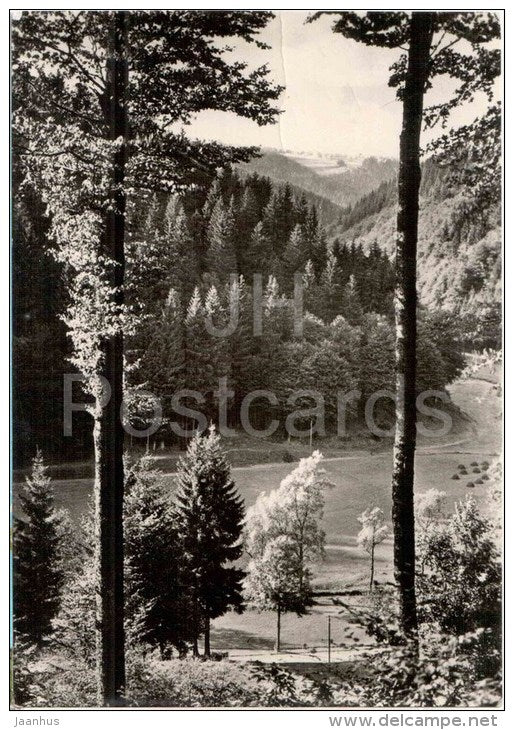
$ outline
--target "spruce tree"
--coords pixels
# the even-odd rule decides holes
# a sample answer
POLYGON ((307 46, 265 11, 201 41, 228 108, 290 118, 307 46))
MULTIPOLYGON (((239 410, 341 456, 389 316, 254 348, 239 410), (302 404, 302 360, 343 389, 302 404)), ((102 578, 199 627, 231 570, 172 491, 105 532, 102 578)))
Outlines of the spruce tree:
POLYGON ((221 196, 216 202, 211 215, 207 232, 207 272, 214 275, 220 280, 226 279, 230 273, 237 273, 237 263, 234 245, 234 237, 235 221, 233 205, 233 200, 228 207, 224 206, 221 196))
POLYGON ((321 300, 320 305, 320 312, 321 316, 326 323, 331 322, 339 312, 342 295, 341 277, 340 272, 335 255, 331 250, 327 257, 326 265, 322 273, 320 281, 320 296, 321 300))
POLYGON ((60 550, 62 539, 59 528, 60 524, 60 517, 54 506, 53 492, 41 451, 38 450, 33 460, 31 474, 26 479, 24 489, 20 496, 20 501, 24 517, 14 519, 13 572, 14 595, 13 606, 15 635, 40 647, 52 630, 52 620, 58 613, 63 575, 60 560, 60 550))
POLYGON ((149 328, 150 332, 147 345, 141 356, 138 371, 138 380, 143 383, 158 397, 168 396, 185 387, 185 377, 186 355, 184 314, 179 295, 172 287, 169 292, 167 300, 160 314, 152 318, 149 328))
MULTIPOLYGON (((206 310, 202 300, 200 289, 196 286, 186 311, 185 324, 185 388, 196 391, 206 398, 208 397, 216 383, 215 363, 212 356, 212 339, 206 331, 206 310)), ((203 412, 212 410, 212 402, 206 408, 202 408, 203 412)))
POLYGON ((170 284, 180 295, 183 301, 188 301, 199 278, 199 252, 196 247, 183 206, 179 205, 174 220, 170 222, 167 232, 167 244, 169 248, 168 256, 170 269, 167 278, 170 284))
POLYGON ((197 433, 190 443, 186 455, 180 460, 177 479, 178 487, 176 498, 176 524, 183 552, 184 570, 183 580, 189 587, 193 604, 193 620, 195 627, 194 654, 198 654, 197 637, 203 632, 205 640, 205 655, 210 656, 210 620, 226 612, 229 608, 242 609, 241 586, 244 572, 230 565, 242 555, 241 538, 244 514, 243 502, 236 489, 230 474, 230 467, 221 446, 220 438, 212 425, 207 435, 203 436, 197 433))
POLYGON ((246 246, 243 251, 241 271, 247 280, 251 283, 253 274, 261 274, 263 275, 269 271, 269 264, 272 253, 271 241, 265 232, 263 222, 259 221, 250 233, 249 238, 245 241, 246 246))
POLYGON ((126 559, 127 615, 134 640, 158 648, 162 658, 168 657, 172 647, 176 647, 181 655, 186 650, 186 642, 190 639, 190 624, 188 616, 191 610, 187 587, 183 586, 181 573, 183 565, 182 552, 174 518, 172 504, 165 490, 160 473, 151 467, 146 456, 132 467, 127 476, 125 508, 126 538, 126 559))
POLYGON ((302 269, 305 264, 305 236, 303 227, 297 224, 292 231, 284 251, 283 258, 283 287, 287 293, 294 289, 294 274, 302 269))

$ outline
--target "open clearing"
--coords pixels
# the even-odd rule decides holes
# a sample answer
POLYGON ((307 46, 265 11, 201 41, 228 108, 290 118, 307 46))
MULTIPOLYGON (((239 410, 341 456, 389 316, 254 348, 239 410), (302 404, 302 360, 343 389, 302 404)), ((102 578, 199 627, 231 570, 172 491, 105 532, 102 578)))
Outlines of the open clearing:
MULTIPOLYGON (((359 528, 357 517, 366 507, 377 505, 388 515, 391 509, 390 486, 392 455, 390 451, 371 454, 360 452, 324 460, 324 467, 334 487, 327 488, 323 526, 326 533, 327 548, 325 561, 317 568, 314 583, 315 590, 346 590, 365 586, 369 578, 368 556, 356 546, 355 537, 359 528)), ((496 385, 480 378, 457 382, 450 388, 453 401, 470 418, 467 433, 449 434, 442 443, 425 438, 417 453, 415 489, 419 491, 436 488, 447 492, 450 510, 455 502, 470 493, 481 502, 488 492, 488 481, 471 489, 465 485, 481 476, 471 472, 470 462, 494 461, 501 449, 501 404, 496 385), (457 480, 451 479, 460 464, 466 464, 469 475, 457 480)), ((307 616, 299 618, 293 615, 284 615, 282 621, 283 647, 312 648, 326 645, 327 619, 329 613, 333 616, 332 633, 334 644, 350 648, 352 644, 361 645, 364 638, 361 632, 353 632, 330 598, 325 598, 307 616)), ((243 649, 266 653, 273 647, 275 632, 275 618, 273 614, 248 611, 241 615, 229 613, 213 622, 212 645, 215 650, 243 649)), ((252 505, 260 492, 274 489, 295 465, 290 463, 266 464, 233 468, 233 475, 247 506, 252 505)), ((85 512, 92 492, 92 479, 54 480, 57 505, 67 508, 75 519, 85 512)), ((376 549, 376 579, 381 582, 392 578, 392 542, 389 538, 376 549)), ((174 474, 165 477, 173 489, 174 474)))

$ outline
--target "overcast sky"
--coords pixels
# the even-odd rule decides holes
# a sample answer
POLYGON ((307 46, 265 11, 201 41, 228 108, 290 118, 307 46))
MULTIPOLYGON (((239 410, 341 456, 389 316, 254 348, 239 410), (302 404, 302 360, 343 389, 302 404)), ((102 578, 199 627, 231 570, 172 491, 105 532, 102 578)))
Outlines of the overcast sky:
MULTIPOLYGON (((287 87, 280 101, 283 112, 275 126, 259 127, 254 123, 223 112, 203 111, 188 130, 189 135, 205 139, 216 139, 224 143, 260 145, 299 151, 332 152, 348 155, 372 155, 397 157, 402 105, 395 98, 395 90, 388 87, 389 67, 398 57, 400 51, 368 47, 332 32, 330 18, 326 16, 312 24, 305 24, 306 11, 281 11, 260 36, 271 45, 271 50, 260 50, 239 42, 233 55, 248 62, 251 68, 268 62, 273 80, 287 87)), ((476 103, 469 108, 459 111, 454 118, 456 123, 468 122, 484 110, 483 103, 476 103)), ((438 79, 432 96, 445 98, 452 90, 451 81, 438 79)))

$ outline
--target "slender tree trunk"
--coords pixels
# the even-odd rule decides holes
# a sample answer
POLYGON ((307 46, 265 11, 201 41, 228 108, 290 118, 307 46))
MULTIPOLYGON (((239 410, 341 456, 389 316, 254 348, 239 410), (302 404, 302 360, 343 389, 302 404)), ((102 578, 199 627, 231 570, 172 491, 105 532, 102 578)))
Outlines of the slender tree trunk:
MULTIPOLYGON (((97 573, 97 670, 99 703, 107 705, 121 705, 125 678, 124 635, 123 611, 124 605, 123 582, 123 503, 124 481, 123 458, 123 430, 120 417, 120 409, 123 397, 123 335, 116 333, 100 342, 101 358, 99 373, 109 384, 111 392, 109 402, 97 401, 94 432, 95 458, 96 559, 97 573)), ((127 82, 127 67, 123 57, 125 42, 125 13, 115 12, 113 16, 104 103, 105 118, 109 129, 109 140, 125 139, 127 124, 126 120, 125 97, 127 82)), ((105 256, 115 262, 110 275, 111 285, 116 288, 116 304, 122 304, 124 276, 125 194, 123 189, 125 168, 125 145, 121 143, 115 155, 113 169, 113 182, 115 191, 111 208, 106 215, 106 225, 103 240, 105 256)))
POLYGON ((277 653, 280 653, 281 649, 281 609, 279 605, 277 608, 277 625, 276 644, 275 649, 277 653))
POLYGON ((204 636, 204 657, 211 657, 210 636, 210 621, 209 617, 206 617, 205 629, 204 636))
POLYGON ((198 640, 199 634, 198 603, 195 591, 193 599, 193 632, 192 653, 194 658, 200 657, 199 651, 198 640))
POLYGON ((369 589, 371 593, 373 591, 374 577, 374 556, 375 546, 376 545, 372 544, 371 549, 371 564, 370 583, 370 587, 369 589))
POLYGON ((406 636, 415 637, 417 632, 417 618, 415 588, 415 550, 413 494, 416 435, 416 267, 420 177, 420 136, 425 86, 427 78, 433 29, 433 13, 412 12, 407 74, 404 88, 402 129, 401 134, 398 191, 399 205, 397 223, 395 308, 396 340, 395 358, 396 374, 396 421, 392 483, 395 579, 399 589, 401 627, 406 636))

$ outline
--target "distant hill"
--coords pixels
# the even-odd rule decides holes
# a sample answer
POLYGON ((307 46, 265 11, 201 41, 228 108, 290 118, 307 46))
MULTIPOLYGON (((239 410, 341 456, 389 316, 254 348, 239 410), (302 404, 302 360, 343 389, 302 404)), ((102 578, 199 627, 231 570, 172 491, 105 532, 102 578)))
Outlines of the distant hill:
MULTIPOLYGON (((431 159, 424 164, 420 195, 421 203, 418 247, 420 300, 429 308, 478 313, 482 307, 498 306, 501 299, 501 223, 499 207, 483 212, 475 212, 464 191, 451 188, 445 180, 445 174, 431 159)), ((262 156, 238 168, 245 174, 258 173, 280 184, 289 183, 298 194, 306 190, 309 201, 320 208, 322 221, 327 228, 330 241, 361 244, 366 252, 375 243, 390 256, 394 254, 396 219, 396 186, 397 164, 393 159, 361 158, 347 158, 337 155, 320 155, 264 150, 262 156)))
POLYGON ((283 153, 273 150, 264 150, 262 156, 239 166, 240 171, 247 174, 254 172, 279 183, 289 183, 315 195, 320 196, 339 206, 345 207, 355 202, 381 184, 395 176, 397 169, 397 163, 394 159, 373 157, 363 158, 347 158, 335 155, 329 156, 283 153))
MULTIPOLYGON (((444 175, 431 160, 424 166, 421 193, 418 251, 419 292, 421 301, 432 309, 444 309, 464 312, 477 310, 483 305, 495 305, 501 301, 501 217, 498 205, 485 212, 477 212, 463 190, 453 189, 446 184, 444 175)), ((341 243, 354 241, 368 251, 375 242, 392 257, 394 251, 396 223, 396 194, 394 182, 383 184, 345 211, 339 224, 330 228, 330 238, 341 243)))

